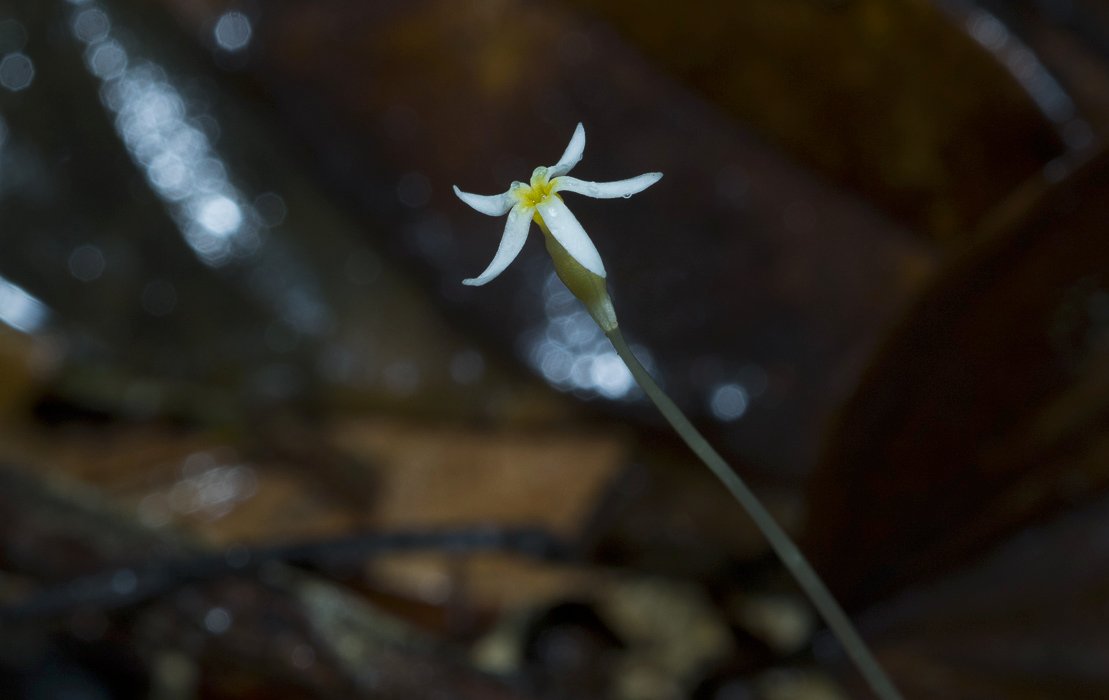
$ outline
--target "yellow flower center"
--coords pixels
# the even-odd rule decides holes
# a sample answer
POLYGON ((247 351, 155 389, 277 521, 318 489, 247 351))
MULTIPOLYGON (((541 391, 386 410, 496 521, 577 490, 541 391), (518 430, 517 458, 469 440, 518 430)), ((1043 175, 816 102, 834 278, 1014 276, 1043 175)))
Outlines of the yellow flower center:
POLYGON ((535 207, 544 201, 547 197, 552 195, 553 183, 548 177, 547 167, 539 167, 534 170, 529 183, 517 183, 513 188, 513 194, 526 206, 535 207))
POLYGON ((536 207, 550 197, 560 197, 553 190, 547 167, 538 167, 533 172, 529 183, 515 182, 510 190, 520 203, 533 209, 533 218, 543 233, 547 249, 552 258, 556 272, 566 286, 585 306, 604 332, 609 333, 618 327, 614 309, 608 294, 605 278, 587 269, 576 260, 552 234, 536 207))

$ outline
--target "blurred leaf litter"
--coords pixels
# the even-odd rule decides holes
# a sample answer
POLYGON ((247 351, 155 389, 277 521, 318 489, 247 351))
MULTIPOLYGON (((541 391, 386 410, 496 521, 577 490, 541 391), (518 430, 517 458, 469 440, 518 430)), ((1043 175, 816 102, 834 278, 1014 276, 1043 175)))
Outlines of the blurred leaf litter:
MULTIPOLYGON (((847 597, 859 604, 939 570, 1061 499, 1083 499, 1099 485, 1100 294, 1097 165, 1071 174, 1057 157, 1082 143, 1082 114, 1045 103, 1042 64, 1006 63, 1025 48, 970 3, 794 2, 695 7, 680 15, 664 4, 483 2, 465 10, 444 1, 238 4, 167 0, 161 6, 118 2, 18 6, 27 37, 15 50, 36 66, 30 88, 0 91, 3 275, 38 332, 4 345, 19 379, 3 397, 16 419, 4 437, 6 451, 98 483, 149 519, 159 496, 187 505, 211 486, 256 479, 250 498, 173 515, 219 543, 342 532, 370 521, 540 518, 563 533, 600 523, 599 545, 615 561, 701 577, 757 554, 725 503, 715 501, 665 439, 646 429, 628 436, 600 416, 643 417, 635 403, 564 401, 513 368, 518 357, 550 384, 582 398, 627 398, 627 387, 532 243, 523 264, 487 290, 464 290, 457 282, 485 264, 499 225, 464 209, 448 191, 453 181, 493 193, 556 153, 579 118, 589 127, 590 151, 580 175, 602 180, 639 167, 668 174, 648 199, 578 212, 609 262, 623 320, 679 395, 747 465, 798 481, 815 466, 811 543, 847 597), (28 433, 19 410, 45 371, 62 367, 50 390, 107 417, 108 429, 28 433), (119 419, 175 418, 217 429, 185 436, 113 425, 119 419), (1040 171, 1066 181, 1038 200, 1017 186, 1040 171), (617 515, 591 520, 590 510, 610 483, 617 515), (987 215, 1014 190, 1010 218, 987 215), (563 494, 558 508, 544 507, 545 494, 563 494)), ((479 562, 466 575, 441 560, 363 572, 370 585, 434 602, 463 581, 477 607, 589 589, 578 579, 479 562)), ((780 509, 799 521, 799 491, 786 488, 780 509)), ((1075 100, 1097 105, 1088 89, 1075 100)))

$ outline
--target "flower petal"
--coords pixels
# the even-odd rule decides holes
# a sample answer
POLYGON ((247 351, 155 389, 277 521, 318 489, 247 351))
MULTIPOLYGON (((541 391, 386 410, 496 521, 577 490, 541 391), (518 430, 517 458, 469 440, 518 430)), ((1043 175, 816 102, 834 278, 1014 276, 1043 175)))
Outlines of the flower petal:
POLYGON ((517 257, 525 242, 534 211, 532 207, 517 205, 510 210, 504 232, 497 251, 491 263, 478 277, 463 280, 463 285, 474 286, 480 286, 487 283, 499 275, 517 257))
POLYGON ((540 215, 553 236, 574 259, 587 269, 603 278, 607 275, 599 254, 591 240, 576 218, 558 196, 547 196, 537 207, 540 215))
POLYGON ((623 197, 629 197, 644 190, 659 181, 663 174, 655 171, 624 180, 609 182, 590 182, 567 176, 558 177, 552 183, 553 191, 567 191, 601 199, 623 197))
POLYGON ((578 123, 571 139, 567 147, 558 162, 558 163, 548 168, 548 177, 554 177, 566 174, 581 161, 583 155, 585 144, 585 132, 582 124, 578 123))
POLYGON ((516 202, 515 198, 508 192, 497 195, 481 195, 464 192, 454 185, 454 192, 461 200, 479 212, 491 216, 501 216, 508 212, 516 202))

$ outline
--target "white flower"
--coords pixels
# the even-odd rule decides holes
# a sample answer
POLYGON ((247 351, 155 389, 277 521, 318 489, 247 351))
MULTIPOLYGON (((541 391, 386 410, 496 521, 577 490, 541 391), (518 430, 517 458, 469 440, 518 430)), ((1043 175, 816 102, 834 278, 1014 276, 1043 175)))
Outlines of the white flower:
POLYGON ((646 173, 630 179, 601 183, 584 181, 565 175, 582 159, 585 143, 584 127, 579 123, 563 155, 554 166, 535 168, 528 183, 513 182, 508 191, 498 195, 485 196, 463 192, 456 185, 453 190, 461 200, 479 212, 492 216, 508 215, 503 237, 494 258, 485 271, 478 277, 464 280, 463 284, 474 286, 484 285, 499 275, 518 255, 524 245, 533 217, 545 232, 549 234, 574 261, 603 280, 606 274, 600 255, 581 225, 559 196, 558 192, 572 192, 600 199, 627 197, 642 191, 659 180, 663 174, 656 172, 646 173))

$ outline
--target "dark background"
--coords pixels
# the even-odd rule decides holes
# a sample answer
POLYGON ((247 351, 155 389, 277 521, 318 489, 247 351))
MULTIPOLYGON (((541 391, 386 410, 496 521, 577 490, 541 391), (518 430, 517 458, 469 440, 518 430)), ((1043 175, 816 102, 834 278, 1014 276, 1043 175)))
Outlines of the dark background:
POLYGON ((547 0, 409 1, 0 0, 0 696, 25 698, 865 698, 861 683, 742 513, 658 419, 533 240, 503 276, 482 289, 460 285, 490 261, 503 225, 459 203, 450 186, 488 195, 556 160, 580 120, 589 139, 575 177, 606 181, 662 170, 662 182, 628 201, 566 198, 602 253, 623 330, 673 395, 802 543, 907 698, 1104 698, 1109 691, 1109 159, 1100 146, 1109 118, 1109 5, 1093 0, 998 2, 855 0, 757 0, 747 3, 547 0))

